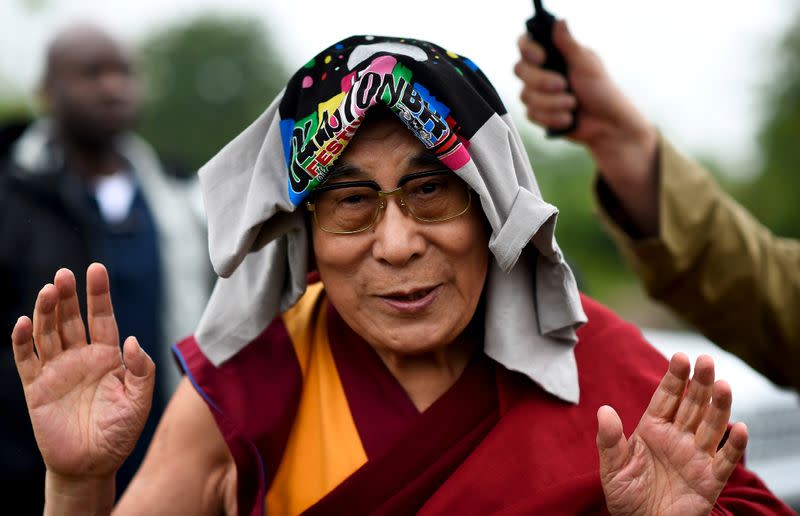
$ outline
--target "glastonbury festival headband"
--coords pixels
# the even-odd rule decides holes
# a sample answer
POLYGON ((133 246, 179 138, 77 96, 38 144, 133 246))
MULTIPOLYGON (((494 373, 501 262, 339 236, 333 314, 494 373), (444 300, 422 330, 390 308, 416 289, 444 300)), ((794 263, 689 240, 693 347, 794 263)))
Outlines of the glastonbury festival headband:
POLYGON ((326 180, 333 164, 356 135, 367 110, 380 103, 388 107, 438 160, 457 174, 478 194, 482 210, 492 230, 489 246, 492 256, 486 287, 485 352, 507 368, 524 373, 554 395, 576 403, 579 396, 574 350, 577 327, 586 321, 573 275, 553 237, 558 210, 542 199, 526 154, 509 115, 487 78, 472 61, 426 41, 378 36, 353 36, 331 46, 303 65, 267 110, 199 171, 209 225, 209 249, 214 269, 220 277, 194 337, 210 362, 219 365, 255 339, 278 314, 292 306, 305 291, 309 248, 302 203, 311 191, 326 180))
POLYGON ((289 175, 289 194, 293 204, 298 205, 309 191, 326 180, 329 168, 344 149, 360 125, 367 110, 379 102, 386 105, 444 165, 454 171, 469 162, 468 141, 493 113, 505 114, 504 107, 486 78, 473 62, 428 42, 416 40, 367 36, 349 38, 335 45, 307 63, 289 82, 279 107, 281 130, 289 175), (430 91, 447 92, 447 99, 439 99, 430 91))

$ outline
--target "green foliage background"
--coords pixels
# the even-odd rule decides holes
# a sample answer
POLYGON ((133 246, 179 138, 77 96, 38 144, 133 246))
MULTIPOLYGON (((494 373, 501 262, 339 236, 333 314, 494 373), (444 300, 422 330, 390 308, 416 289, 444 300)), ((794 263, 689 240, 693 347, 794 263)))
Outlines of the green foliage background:
POLYGON ((765 101, 766 111, 765 122, 760 131, 759 142, 763 157, 763 165, 760 174, 754 182, 736 194, 756 217, 781 236, 800 238, 800 142, 800 11, 798 11, 792 24, 784 37, 779 56, 779 67, 770 79, 765 101))
POLYGON ((140 133, 168 158, 181 160, 192 169, 198 168, 261 114, 289 78, 262 25, 253 19, 229 18, 207 15, 161 31, 147 38, 141 46, 141 66, 146 85, 146 100, 140 127, 140 133))

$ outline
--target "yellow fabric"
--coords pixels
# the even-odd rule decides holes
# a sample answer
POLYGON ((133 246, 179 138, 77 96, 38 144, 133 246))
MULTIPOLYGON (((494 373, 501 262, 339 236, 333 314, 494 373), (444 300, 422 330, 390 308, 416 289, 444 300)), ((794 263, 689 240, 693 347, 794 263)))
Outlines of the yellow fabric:
POLYGON ((306 293, 297 304, 283 315, 283 321, 294 345, 303 375, 303 389, 297 413, 281 463, 266 498, 266 513, 270 515, 297 515, 315 503, 368 461, 357 431, 329 346, 326 328, 326 313, 327 303, 322 285, 318 283, 309 287, 306 293))
POLYGON ((618 201, 612 197, 600 195, 600 188, 595 189, 601 218, 625 259, 642 280, 648 293, 671 308, 718 345, 739 356, 776 383, 800 389, 800 322, 800 241, 778 238, 721 190, 712 177, 697 163, 681 155, 663 138, 660 142, 659 181, 659 234, 657 238, 633 239, 624 231, 625 221, 618 201))

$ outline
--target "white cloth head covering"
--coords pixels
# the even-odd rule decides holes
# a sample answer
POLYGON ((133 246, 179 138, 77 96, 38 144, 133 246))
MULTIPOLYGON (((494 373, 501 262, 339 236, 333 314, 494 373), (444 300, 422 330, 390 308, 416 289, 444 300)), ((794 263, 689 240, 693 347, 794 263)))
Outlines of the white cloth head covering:
POLYGON ((558 210, 543 200, 521 140, 497 94, 480 70, 469 60, 425 41, 356 35, 326 49, 297 73, 280 95, 255 122, 217 154, 199 173, 207 212, 211 261, 220 277, 194 337, 210 362, 219 365, 255 339, 276 316, 293 305, 305 291, 309 248, 301 207, 307 193, 326 179, 327 170, 356 131, 367 109, 383 101, 438 158, 469 184, 477 194, 492 231, 489 246, 492 258, 486 286, 485 353, 509 369, 521 372, 561 399, 576 403, 579 397, 578 376, 573 350, 577 340, 575 330, 586 321, 574 278, 554 238, 558 210))

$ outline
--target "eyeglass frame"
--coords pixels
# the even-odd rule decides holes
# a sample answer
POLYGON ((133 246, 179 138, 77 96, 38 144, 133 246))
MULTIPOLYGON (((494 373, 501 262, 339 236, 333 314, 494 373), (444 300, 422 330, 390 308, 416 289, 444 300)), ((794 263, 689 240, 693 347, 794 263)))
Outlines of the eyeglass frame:
POLYGON ((313 213, 314 222, 322 231, 333 234, 355 234, 364 232, 374 227, 387 205, 386 199, 393 196, 397 197, 399 207, 410 215, 414 220, 424 223, 436 223, 449 221, 468 212, 472 203, 472 189, 467 185, 468 198, 465 208, 457 214, 441 219, 427 219, 417 216, 411 208, 406 204, 403 194, 403 187, 410 181, 421 178, 455 173, 445 167, 408 174, 401 178, 396 188, 387 191, 381 190, 379 185, 374 181, 351 181, 317 186, 312 193, 312 198, 305 203, 307 210, 313 213), (315 194, 348 187, 367 187, 375 191, 378 195, 378 206, 371 222, 363 228, 349 231, 333 231, 322 226, 317 217, 315 194))

